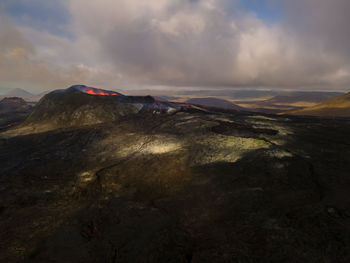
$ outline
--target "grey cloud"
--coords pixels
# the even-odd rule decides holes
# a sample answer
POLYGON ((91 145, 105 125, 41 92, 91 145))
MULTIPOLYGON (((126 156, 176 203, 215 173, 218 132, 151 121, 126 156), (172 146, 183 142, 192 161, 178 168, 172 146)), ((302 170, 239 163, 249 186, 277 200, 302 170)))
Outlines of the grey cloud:
POLYGON ((242 13, 234 6, 234 1, 210 0, 186 1, 182 0, 141 2, 121 0, 117 1, 105 0, 90 4, 84 11, 80 8, 85 0, 71 0, 71 10, 79 32, 84 32, 99 43, 99 52, 103 57, 114 65, 116 70, 131 81, 149 84, 174 85, 219 86, 255 85, 260 86, 307 86, 328 85, 335 86, 349 84, 349 73, 346 69, 348 59, 338 55, 346 51, 347 37, 335 32, 337 31, 345 33, 349 30, 344 26, 348 20, 346 12, 339 10, 348 7, 346 1, 336 0, 332 6, 328 0, 285 1, 287 20, 275 25, 268 25, 254 16, 242 13), (335 22, 329 24, 324 13, 330 9, 334 17, 339 16, 335 22), (100 23, 91 25, 91 17, 100 23), (339 51, 333 52, 333 47, 339 51), (334 38, 330 42, 327 38, 334 38))
POLYGON ((288 10, 286 24, 286 28, 298 37, 298 41, 307 48, 313 50, 317 50, 320 56, 328 55, 331 56, 330 63, 333 63, 333 67, 336 67, 348 69, 350 65, 350 25, 350 18, 349 14, 350 6, 350 1, 346 0, 295 0, 286 2, 286 10, 288 10))
POLYGON ((36 50, 33 44, 23 37, 20 31, 15 28, 9 19, 4 16, 0 17, 0 88, 27 88, 36 91, 61 88, 65 86, 69 85, 73 82, 86 79, 88 74, 85 69, 77 67, 70 67, 67 69, 61 69, 56 65, 49 63, 51 62, 36 59, 36 50))
POLYGON ((144 17, 137 21, 128 21, 115 27, 102 38, 102 51, 116 62, 118 69, 131 75, 140 77, 142 81, 148 81, 154 84, 160 82, 164 84, 196 85, 213 82, 225 82, 227 71, 222 71, 223 67, 229 69, 233 67, 234 57, 237 52, 238 45, 236 36, 226 23, 217 10, 204 11, 181 8, 173 11, 165 17, 144 17), (228 54, 231 59, 226 59, 228 54))
MULTIPOLYGON (((14 85, 20 81, 31 85, 48 86, 68 85, 73 82, 86 82, 91 85, 98 85, 108 88, 145 85, 186 86, 261 86, 274 88, 323 87, 340 89, 350 85, 349 17, 350 3, 346 0, 283 0, 284 8, 284 19, 273 24, 268 24, 252 14, 240 10, 235 1, 223 0, 150 0, 146 1, 132 0, 102 0, 96 1, 74 0, 63 0, 71 17, 70 23, 67 28, 74 38, 66 38, 41 32, 32 28, 16 28, 1 24, 0 34, 10 36, 0 38, 1 73, 2 85, 6 82, 14 85)), ((270 0, 273 5, 275 0, 270 0)))

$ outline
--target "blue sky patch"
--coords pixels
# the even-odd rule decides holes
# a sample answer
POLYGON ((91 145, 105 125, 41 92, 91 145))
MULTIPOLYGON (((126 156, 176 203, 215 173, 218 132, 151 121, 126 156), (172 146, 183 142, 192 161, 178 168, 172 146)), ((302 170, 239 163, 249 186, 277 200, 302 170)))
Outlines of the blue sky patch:
POLYGON ((281 1, 269 0, 240 0, 239 5, 239 7, 243 9, 245 11, 254 13, 257 17, 263 20, 268 23, 275 23, 280 21, 283 17, 283 9, 281 1))
POLYGON ((70 13, 65 7, 61 0, 3 0, 2 6, 6 13, 12 17, 14 21, 20 25, 25 25, 36 29, 42 31, 46 31, 55 35, 58 35, 68 37, 70 36, 66 28, 70 21, 70 13))

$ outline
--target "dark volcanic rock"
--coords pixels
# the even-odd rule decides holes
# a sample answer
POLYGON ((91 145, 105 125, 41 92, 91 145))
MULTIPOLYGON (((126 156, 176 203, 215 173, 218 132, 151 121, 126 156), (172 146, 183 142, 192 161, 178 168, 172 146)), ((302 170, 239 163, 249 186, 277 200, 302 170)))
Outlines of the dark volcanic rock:
MULTIPOLYGON (((195 111, 184 109, 169 114, 155 114, 146 110, 136 114, 124 115, 122 119, 84 126, 70 126, 45 132, 0 138, 0 262, 170 262, 198 263, 227 262, 261 263, 282 262, 333 262, 348 263, 350 258, 349 220, 350 202, 350 153, 349 122, 336 120, 332 121, 251 114, 195 111)), ((115 110, 126 104, 155 105, 160 102, 151 97, 137 97, 109 96, 93 96, 72 90, 68 93, 52 93, 38 109, 50 109, 46 115, 44 110, 30 117, 34 121, 52 120, 56 109, 68 117, 69 110, 74 112, 88 103, 97 107, 97 111, 108 112, 102 105, 111 102, 115 110)))
POLYGON ((6 97, 0 101, 0 114, 11 113, 19 112, 23 112, 27 111, 31 109, 31 105, 29 104, 21 98, 15 97, 6 97))
POLYGON ((22 121, 28 116, 32 109, 32 106, 21 98, 15 97, 9 97, 2 99, 0 102, 0 130, 5 130, 10 128, 16 125, 22 121))
POLYGON ((252 137, 255 135, 259 135, 263 134, 268 135, 277 135, 278 131, 273 129, 255 128, 253 126, 246 123, 231 122, 227 122, 219 121, 219 123, 217 126, 211 127, 211 131, 220 134, 237 136, 246 137, 252 137))

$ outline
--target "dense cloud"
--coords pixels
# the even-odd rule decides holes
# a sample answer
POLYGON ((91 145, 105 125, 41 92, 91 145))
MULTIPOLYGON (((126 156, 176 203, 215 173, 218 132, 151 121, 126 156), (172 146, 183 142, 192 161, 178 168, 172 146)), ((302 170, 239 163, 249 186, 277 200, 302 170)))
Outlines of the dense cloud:
MULTIPOLYGON (((239 8, 238 1, 220 0, 152 0, 147 1, 129 0, 103 0, 95 1, 73 0, 62 1, 71 16, 66 35, 73 36, 68 38, 33 28, 21 27, 21 33, 34 43, 29 52, 35 53, 34 57, 64 68, 66 76, 79 67, 82 74, 82 82, 86 81, 106 87, 139 85, 194 86, 253 86, 277 88, 310 88, 318 89, 323 86, 332 89, 346 88, 350 81, 349 67, 350 53, 348 47, 350 43, 349 25, 350 19, 346 11, 350 9, 350 2, 346 0, 282 0, 281 20, 271 23, 258 18, 254 13, 239 8)), ((271 0, 270 4, 276 4, 271 0)))
POLYGON ((109 75, 101 69, 91 68, 79 63, 79 58, 74 56, 75 50, 75 46, 61 38, 48 34, 37 32, 27 28, 19 30, 18 28, 14 27, 13 22, 3 15, 0 18, 0 91, 15 88, 24 88, 36 92, 40 92, 55 89, 60 89, 72 85, 72 83, 81 83, 89 82, 93 85, 101 85, 106 84, 94 76, 105 77, 108 79, 109 75), (37 39, 39 43, 34 43, 25 38, 26 34, 37 39), (76 63, 70 63, 70 61, 75 59, 76 63))
POLYGON ((349 50, 350 42, 350 18, 349 14, 350 6, 350 1, 344 0, 291 0, 286 2, 286 6, 287 14, 285 23, 283 25, 287 33, 294 35, 297 42, 308 54, 313 51, 314 56, 319 57, 322 63, 318 63, 309 68, 316 74, 323 76, 324 83, 331 83, 341 85, 348 85, 350 81, 350 48, 349 50))
POLYGON ((288 1, 286 7, 288 11, 287 21, 289 24, 289 29, 295 31, 292 33, 296 34, 304 40, 304 44, 322 47, 325 52, 337 53, 342 56, 345 55, 346 62, 348 62, 350 51, 349 47, 350 43, 350 26, 349 28, 350 18, 349 14, 350 6, 350 1, 344 0, 295 0, 293 1, 288 1))

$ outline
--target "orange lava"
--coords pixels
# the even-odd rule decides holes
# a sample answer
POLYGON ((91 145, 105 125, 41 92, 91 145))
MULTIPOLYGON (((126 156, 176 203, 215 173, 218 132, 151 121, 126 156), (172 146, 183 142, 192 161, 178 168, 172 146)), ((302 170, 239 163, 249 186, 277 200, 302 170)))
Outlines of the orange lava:
POLYGON ((96 95, 111 96, 118 96, 118 94, 114 92, 108 92, 101 90, 89 88, 88 88, 83 91, 86 93, 92 95, 96 95))

